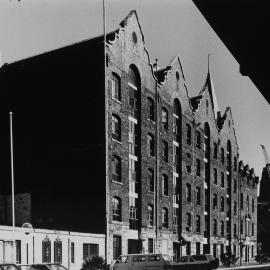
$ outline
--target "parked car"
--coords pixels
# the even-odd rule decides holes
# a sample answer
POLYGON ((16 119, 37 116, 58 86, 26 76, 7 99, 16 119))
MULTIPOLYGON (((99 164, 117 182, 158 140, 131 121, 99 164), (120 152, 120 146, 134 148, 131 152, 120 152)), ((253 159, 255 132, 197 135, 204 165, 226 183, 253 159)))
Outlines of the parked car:
POLYGON ((200 255, 192 255, 184 256, 180 259, 179 263, 181 264, 185 264, 186 265, 185 269, 201 269, 214 269, 218 268, 219 264, 219 259, 218 259, 214 257, 210 254, 202 254, 200 255))
POLYGON ((0 264, 0 270, 20 270, 18 266, 14 264, 2 263, 4 264, 0 264))
MULTIPOLYGON (((45 263, 43 264, 35 264, 23 265, 19 265, 19 270, 68 270, 67 268, 60 264, 54 263, 45 263)), ((9 270, 8 268, 7 270, 9 270)))
POLYGON ((121 255, 114 263, 111 267, 114 270, 140 270, 142 269, 147 270, 145 269, 154 270, 161 270, 166 269, 179 270, 186 269, 184 264, 178 263, 174 263, 168 255, 160 254, 129 254, 127 255, 121 255))

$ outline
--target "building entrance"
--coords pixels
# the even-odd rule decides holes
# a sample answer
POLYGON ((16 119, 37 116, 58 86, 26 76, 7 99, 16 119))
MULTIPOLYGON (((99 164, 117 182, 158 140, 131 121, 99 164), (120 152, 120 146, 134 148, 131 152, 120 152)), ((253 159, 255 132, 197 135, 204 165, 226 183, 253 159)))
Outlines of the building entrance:
POLYGON ((129 239, 128 240, 128 254, 136 254, 140 253, 140 242, 139 240, 129 239))

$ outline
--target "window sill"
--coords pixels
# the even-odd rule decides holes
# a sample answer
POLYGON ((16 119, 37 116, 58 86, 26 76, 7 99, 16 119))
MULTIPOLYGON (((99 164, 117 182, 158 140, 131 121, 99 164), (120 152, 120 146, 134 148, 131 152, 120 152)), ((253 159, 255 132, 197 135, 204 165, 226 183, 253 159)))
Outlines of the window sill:
POLYGON ((164 197, 168 199, 169 199, 169 195, 166 195, 162 194, 162 197, 164 197))
POLYGON ((119 184, 117 185, 122 185, 123 187, 123 182, 119 182, 114 180, 112 180, 112 183, 119 184))

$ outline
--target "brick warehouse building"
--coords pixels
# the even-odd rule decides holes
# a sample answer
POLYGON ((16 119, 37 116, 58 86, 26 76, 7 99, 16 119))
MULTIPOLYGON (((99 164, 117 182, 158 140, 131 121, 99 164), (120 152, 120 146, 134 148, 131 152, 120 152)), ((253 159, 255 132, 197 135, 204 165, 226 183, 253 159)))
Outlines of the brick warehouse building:
MULTIPOLYGON (((107 234, 107 258, 109 262, 120 254, 143 252, 162 252, 174 256, 175 260, 184 254, 211 253, 217 257, 228 249, 239 255, 241 250, 244 261, 253 260, 256 253, 257 219, 257 178, 252 170, 239 161, 239 153, 231 111, 228 107, 223 115, 219 111, 209 69, 204 87, 196 97, 189 98, 181 64, 178 55, 165 69, 151 63, 136 12, 132 11, 120 24, 120 28, 106 35, 106 59, 104 58, 103 37, 98 37, 3 66, 0 71, 1 99, 1 123, 8 124, 4 118, 9 110, 13 110, 17 119, 17 131, 22 137, 17 136, 17 161, 18 167, 16 192, 32 193, 31 220, 33 226, 76 230, 107 234), (106 207, 109 213, 106 220, 106 207), (104 92, 105 81, 107 86, 104 92)), ((1 158, 4 169, 9 167, 3 155, 8 152, 7 143, 3 143, 1 158)), ((2 194, 9 194, 9 181, 3 181, 2 194)), ((3 170, 1 179, 7 179, 9 170, 3 170)), ((8 135, 3 131, 1 142, 8 140, 8 135)))

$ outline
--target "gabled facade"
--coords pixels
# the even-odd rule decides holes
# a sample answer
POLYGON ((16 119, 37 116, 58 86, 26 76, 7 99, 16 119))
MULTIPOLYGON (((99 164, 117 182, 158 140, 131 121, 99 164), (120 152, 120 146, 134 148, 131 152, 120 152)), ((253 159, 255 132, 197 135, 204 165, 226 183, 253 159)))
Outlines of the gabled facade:
MULTIPOLYGON (((65 178, 74 182, 76 173, 80 171, 75 184, 87 187, 89 194, 83 189, 84 196, 79 197, 79 188, 75 188, 77 196, 75 200, 69 196, 73 189, 58 198, 55 194, 52 200, 59 208, 67 201, 74 202, 73 210, 80 206, 89 211, 84 224, 84 230, 95 228, 94 223, 99 224, 98 229, 106 233, 106 254, 108 263, 122 254, 143 252, 150 253, 154 252, 167 253, 176 260, 187 254, 211 253, 217 257, 228 249, 240 255, 240 243, 244 241, 248 248, 246 261, 253 260, 256 253, 256 229, 252 239, 244 240, 240 237, 240 198, 241 190, 256 202, 256 198, 253 192, 256 188, 255 176, 250 177, 252 185, 242 186, 243 173, 239 168, 239 151, 235 134, 231 110, 227 108, 224 115, 220 114, 209 68, 205 84, 197 97, 189 97, 180 58, 176 56, 166 68, 160 68, 157 63, 151 63, 136 12, 132 11, 120 24, 119 29, 106 35, 106 56, 104 57, 102 37, 72 45, 34 58, 37 64, 43 62, 42 70, 48 72, 48 84, 52 83, 50 76, 56 80, 56 84, 64 90, 73 88, 78 81, 79 85, 72 96, 62 95, 58 108, 65 108, 60 120, 61 128, 56 128, 55 134, 64 134, 68 137, 60 150, 70 150, 70 139, 76 145, 86 145, 90 155, 77 154, 82 166, 75 166, 71 155, 64 155, 56 161, 64 159, 74 169, 72 174, 65 173, 65 178), (66 132, 78 128, 77 136, 66 132), (70 122, 66 121, 65 112, 72 118, 70 122), (84 108, 82 117, 76 108, 84 108), (74 63, 79 65, 69 70, 74 63), (86 125, 91 120, 91 129, 86 125), (58 71, 62 75, 57 79, 58 71), (60 86, 64 80, 64 87, 60 86), (83 54, 88 56, 85 60, 83 54), (68 101, 68 106, 63 106, 68 101)), ((60 184, 66 182, 61 175, 67 168, 54 163, 48 170, 52 173, 57 170, 60 184)), ((57 211, 53 218, 55 226, 61 227, 63 223, 56 223, 61 213, 57 211)), ((71 227, 80 224, 80 219, 73 219, 70 213, 71 227)), ((53 140, 48 143, 52 150, 56 145, 53 140)), ((23 60, 19 65, 22 70, 26 69, 23 60)), ((249 218, 255 223, 256 212, 249 218)), ((13 70, 11 65, 8 72, 11 77, 13 70)), ((3 80, 7 69, 2 68, 3 80)), ((56 178, 52 174, 49 182, 56 178)), ((42 205, 39 209, 42 214, 42 205)), ((52 116, 50 120, 55 123, 52 116)))

